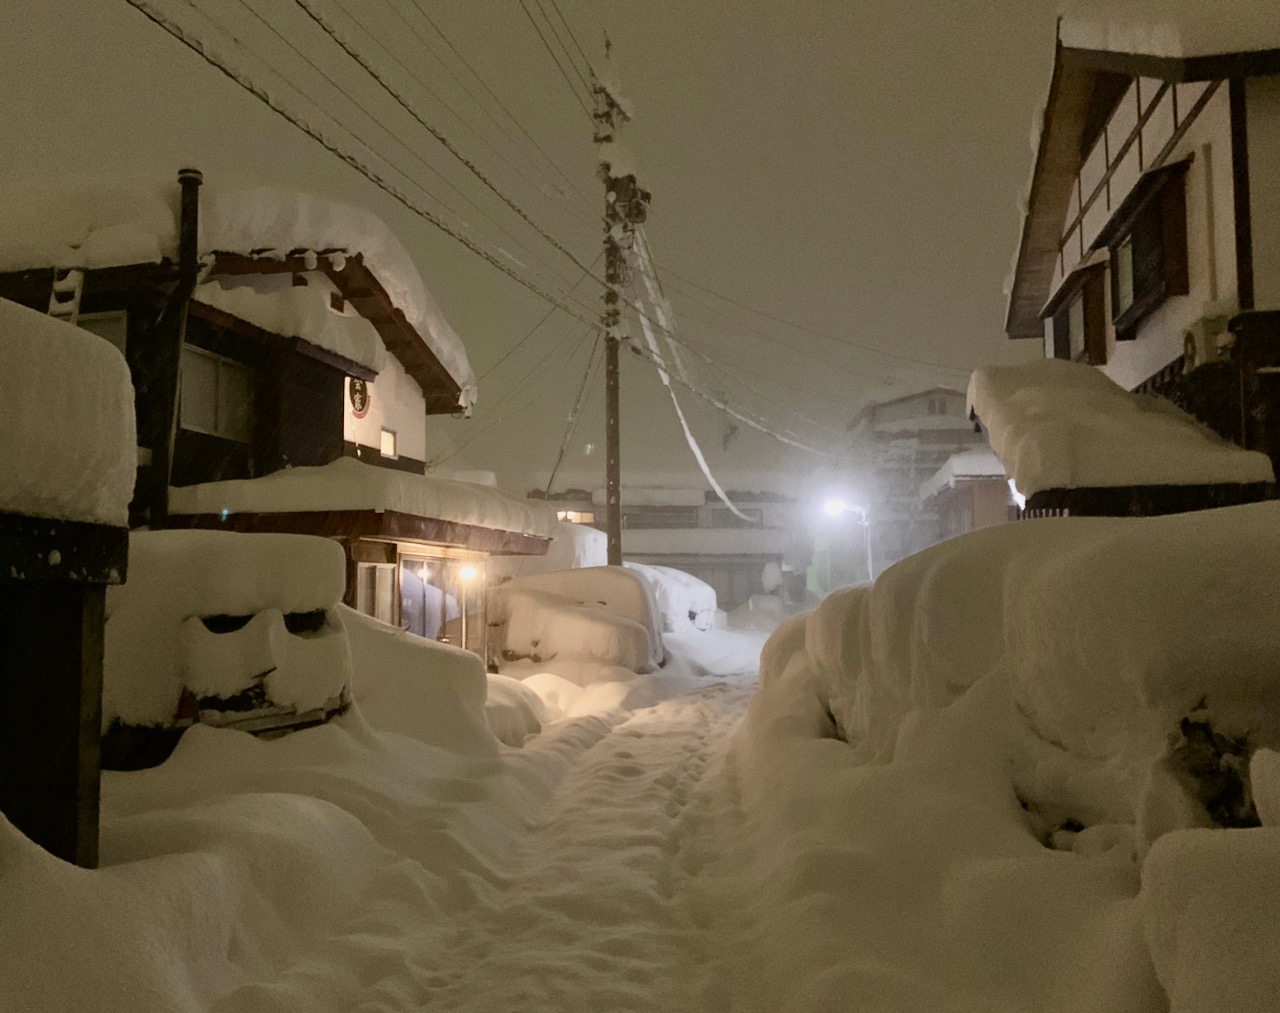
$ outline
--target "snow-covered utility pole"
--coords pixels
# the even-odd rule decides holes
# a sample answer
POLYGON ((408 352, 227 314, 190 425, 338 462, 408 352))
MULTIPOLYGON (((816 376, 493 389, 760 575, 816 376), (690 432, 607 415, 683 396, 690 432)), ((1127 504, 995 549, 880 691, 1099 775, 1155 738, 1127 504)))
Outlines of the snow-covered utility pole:
POLYGON ((606 37, 606 56, 600 73, 592 72, 594 139, 598 152, 597 174, 605 186, 605 308, 602 320, 606 353, 606 519, 608 563, 616 567, 622 563, 620 486, 619 359, 619 344, 624 338, 620 305, 622 289, 626 282, 625 253, 632 248, 635 226, 645 221, 650 193, 639 187, 630 155, 616 140, 616 131, 632 115, 630 105, 621 95, 612 72, 610 43, 606 37))

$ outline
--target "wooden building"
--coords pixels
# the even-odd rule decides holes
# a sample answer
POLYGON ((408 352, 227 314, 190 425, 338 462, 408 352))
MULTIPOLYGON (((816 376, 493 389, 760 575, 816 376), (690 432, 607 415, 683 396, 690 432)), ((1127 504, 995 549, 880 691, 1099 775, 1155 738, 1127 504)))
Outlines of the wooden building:
POLYGON ((1273 371, 1280 360, 1280 50, 1280 38, 1241 38, 1239 51, 1203 51, 1188 30, 1178 56, 1113 47, 1111 38, 1158 39, 1155 29, 1110 35, 1067 18, 1061 26, 1004 327, 1010 339, 1043 342, 1044 356, 1090 363, 1128 390, 1156 393, 1169 398, 1225 437, 1280 462, 1280 386, 1273 371))
MULTIPOLYGON (((127 195, 103 203, 139 208, 136 220, 101 222, 88 215, 74 244, 36 254, 15 269, 13 249, 0 250, 0 295, 92 330, 122 349, 137 393, 138 472, 129 523, 157 528, 181 526, 309 533, 335 538, 348 549, 348 605, 427 635, 459 639, 444 603, 462 597, 483 606, 483 562, 491 553, 545 553, 555 520, 517 511, 518 530, 495 527, 485 503, 509 519, 496 490, 477 497, 439 495, 441 480, 425 478, 429 417, 464 414, 475 384, 460 341, 449 328, 404 250, 382 224, 366 213, 306 195, 271 190, 221 191, 205 199, 199 172, 184 169, 170 199, 127 195), (401 503, 470 504, 464 517, 349 506, 342 487, 381 488, 380 472, 396 473, 401 503), (255 481, 330 466, 347 457, 369 466, 330 471, 309 500, 266 503, 251 491, 255 481), (236 495, 259 508, 205 513, 189 505, 219 494, 213 486, 246 484, 236 495), (439 623, 422 618, 424 607, 404 606, 406 598, 426 599, 428 560, 439 560, 434 576, 441 605, 439 623), (196 487, 206 491, 178 512, 172 501, 196 487), (152 229, 151 246, 119 239, 152 229), (431 492, 404 492, 416 482, 431 484, 431 492)), ((471 622, 473 647, 484 630, 482 614, 471 622)), ((23 250, 25 236, 7 236, 0 245, 23 250)))

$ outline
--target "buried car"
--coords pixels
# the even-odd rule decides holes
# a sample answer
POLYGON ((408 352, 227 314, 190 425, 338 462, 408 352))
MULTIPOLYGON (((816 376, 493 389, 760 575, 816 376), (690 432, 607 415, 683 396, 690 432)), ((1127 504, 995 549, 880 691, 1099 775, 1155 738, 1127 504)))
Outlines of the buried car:
POLYGON ((102 763, 106 769, 137 769, 163 762, 192 723, 235 728, 266 738, 321 723, 349 707, 352 669, 347 637, 335 610, 346 586, 343 550, 334 542, 309 536, 198 531, 132 532, 128 582, 107 595, 104 665, 102 763))

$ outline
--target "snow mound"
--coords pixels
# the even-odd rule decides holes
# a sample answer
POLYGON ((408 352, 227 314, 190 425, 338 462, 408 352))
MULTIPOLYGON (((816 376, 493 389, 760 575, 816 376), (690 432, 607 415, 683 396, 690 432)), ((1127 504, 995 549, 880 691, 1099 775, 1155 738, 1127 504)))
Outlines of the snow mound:
POLYGON ((664 632, 680 633, 695 630, 705 631, 713 627, 717 605, 716 591, 711 586, 693 575, 674 568, 624 561, 623 566, 642 575, 652 587, 662 619, 664 632))
POLYGON ((762 686, 807 672, 841 735, 869 758, 891 758, 912 715, 948 706, 983 681, 994 682, 1011 713, 1006 751, 1021 797, 1053 822, 1137 824, 1144 840, 1208 818, 1206 800, 1188 778, 1187 759, 1200 726, 1216 735, 1271 746, 1280 736, 1280 697, 1273 686, 1280 648, 1272 634, 1280 593, 1265 575, 1280 573, 1280 503, 1265 503, 1208 512, 1139 519, 1083 518, 1025 522, 979 531, 927 549, 887 569, 872 586, 836 591, 805 619, 802 649, 797 621, 784 624, 762 652, 762 686))
POLYGON ((371 726, 460 754, 492 755, 497 743, 485 722, 486 676, 481 658, 468 651, 417 636, 341 605, 338 610, 349 639, 353 669, 352 693, 357 709, 371 726))
POLYGON ((544 556, 494 556, 487 561, 487 572, 491 583, 496 584, 514 578, 549 571, 602 566, 607 565, 607 537, 603 531, 583 524, 557 521, 552 540, 544 556))
POLYGON ((170 509, 173 514, 270 513, 327 510, 395 511, 416 516, 549 538, 558 532, 554 512, 543 504, 510 498, 495 489, 369 465, 352 458, 343 458, 319 467, 288 468, 259 478, 206 483, 172 489, 170 509))
POLYGON ((0 512, 126 527, 136 468, 136 440, 133 389, 125 360, 115 347, 95 335, 12 302, 0 298, 0 369, 19 385, 0 405, 0 512))
POLYGON ((1224 440, 1162 398, 1129 393, 1091 366, 1052 359, 1011 366, 989 366, 973 372, 967 402, 989 433, 990 443, 1021 494, 1028 497, 1043 490, 1098 487, 1271 482, 1274 478, 1270 461, 1263 453, 1243 450, 1224 440))
POLYGON ((103 699, 103 729, 117 718, 130 725, 162 725, 173 720, 183 688, 203 694, 231 696, 266 671, 267 694, 277 703, 307 710, 340 693, 351 677, 350 661, 341 628, 326 621, 321 629, 305 636, 292 634, 285 628, 285 615, 328 612, 340 601, 345 588, 345 560, 340 545, 310 536, 192 531, 135 531, 130 534, 128 582, 107 591, 103 699), (213 616, 249 620, 231 633, 206 629, 201 618, 213 616))
POLYGON ((548 708, 539 694, 519 680, 500 674, 488 674, 488 695, 485 705, 485 716, 488 726, 498 740, 508 746, 521 747, 529 737, 540 733, 543 723, 550 720, 548 708))
POLYGON ((550 657, 581 655, 638 672, 648 671, 663 664, 662 619, 651 587, 643 577, 627 568, 602 566, 534 574, 514 579, 493 591, 491 606, 499 617, 490 621, 506 624, 504 649, 516 657, 550 657), (588 639, 575 642, 573 630, 579 632, 588 639))

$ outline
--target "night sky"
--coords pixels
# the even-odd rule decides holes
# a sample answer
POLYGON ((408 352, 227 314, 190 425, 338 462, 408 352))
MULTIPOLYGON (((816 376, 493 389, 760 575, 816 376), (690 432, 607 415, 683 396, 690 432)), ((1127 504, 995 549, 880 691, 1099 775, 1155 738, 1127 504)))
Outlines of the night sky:
MULTIPOLYGON (((608 32, 622 86, 637 112, 625 135, 654 199, 646 233, 681 336, 700 350, 687 355, 696 385, 766 426, 811 445, 837 448, 845 424, 863 404, 939 383, 962 387, 974 365, 1033 357, 1040 349, 1003 338, 1003 283, 1018 236, 1017 199, 1031 167, 1030 126, 1046 92, 1054 46, 1054 3, 957 0, 895 5, 814 0, 786 3, 548 0, 306 0, 511 201, 584 263, 599 256, 602 188, 597 179, 579 47, 598 62, 608 32)), ((489 469, 514 493, 545 484, 591 352, 589 327, 559 311, 503 359, 546 315, 550 306, 392 199, 121 0, 11 0, 0 6, 1 180, 50 174, 144 172, 163 179, 194 163, 209 181, 287 183, 369 208, 386 220, 413 254, 481 376, 480 402, 470 420, 432 419, 428 450, 440 469, 489 469)), ((464 168, 291 1, 257 0, 154 0, 157 10, 181 23, 286 104, 540 289, 571 294, 578 314, 595 316, 601 289, 464 168)), ((623 356, 623 483, 701 481, 650 364, 623 356)), ((681 388, 695 430, 728 485, 764 484, 754 473, 824 463, 753 432, 681 388)), ((603 485, 603 375, 597 376, 556 484, 603 485)))

